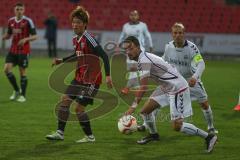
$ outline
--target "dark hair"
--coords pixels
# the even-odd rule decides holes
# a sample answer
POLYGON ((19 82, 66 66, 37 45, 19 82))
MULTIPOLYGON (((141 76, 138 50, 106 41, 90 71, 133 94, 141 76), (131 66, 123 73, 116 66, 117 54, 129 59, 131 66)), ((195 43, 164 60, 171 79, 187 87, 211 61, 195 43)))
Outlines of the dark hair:
POLYGON ((88 24, 89 20, 89 15, 87 11, 86 11, 84 7, 80 6, 77 6, 76 9, 73 10, 70 15, 70 20, 71 20, 75 17, 76 17, 82 20, 84 24, 85 23, 88 24))
POLYGON ((135 46, 139 47, 140 45, 139 40, 134 36, 131 36, 127 37, 124 41, 124 43, 127 43, 132 42, 135 46))
POLYGON ((19 6, 20 7, 24 7, 24 4, 20 2, 17 2, 14 7, 19 6))

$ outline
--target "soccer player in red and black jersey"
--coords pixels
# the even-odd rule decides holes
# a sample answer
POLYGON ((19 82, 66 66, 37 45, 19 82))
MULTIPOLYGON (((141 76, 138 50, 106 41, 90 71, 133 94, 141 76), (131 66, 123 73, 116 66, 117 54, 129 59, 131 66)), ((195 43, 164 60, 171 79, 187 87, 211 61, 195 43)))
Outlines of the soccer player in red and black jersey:
POLYGON ((77 61, 77 64, 75 74, 75 78, 72 80, 71 85, 67 88, 65 93, 62 97, 59 108, 58 113, 58 126, 57 131, 53 134, 47 135, 46 138, 50 140, 64 140, 64 131, 69 115, 69 108, 74 99, 77 103, 75 112, 82 128, 86 136, 82 139, 75 142, 79 143, 90 142, 94 142, 95 138, 92 132, 90 124, 89 118, 85 111, 85 107, 89 104, 93 104, 93 99, 97 92, 100 86, 102 78, 100 63, 100 58, 103 60, 106 78, 106 81, 108 88, 112 88, 112 81, 110 77, 110 69, 109 60, 107 55, 99 44, 93 36, 86 30, 89 20, 89 14, 83 7, 79 6, 74 10, 73 10, 70 16, 71 21, 73 30, 76 35, 73 39, 73 44, 75 48, 75 53, 71 56, 60 59, 53 59, 53 65, 57 65, 61 63, 68 62, 77 61))
POLYGON ((9 81, 13 87, 15 89, 11 97, 10 95, 10 100, 14 100, 17 99, 17 101, 22 102, 26 101, 25 97, 27 84, 26 69, 28 66, 28 57, 30 53, 30 41, 36 40, 37 39, 36 30, 32 20, 24 15, 24 11, 25 9, 24 4, 20 3, 17 3, 14 7, 15 17, 10 18, 8 21, 8 28, 7 33, 1 38, 4 40, 10 39, 12 36, 12 42, 10 50, 6 58, 5 62, 4 71, 9 81), (21 78, 20 87, 21 85, 21 91, 16 81, 16 79, 13 73, 12 72, 12 67, 18 64, 21 78))

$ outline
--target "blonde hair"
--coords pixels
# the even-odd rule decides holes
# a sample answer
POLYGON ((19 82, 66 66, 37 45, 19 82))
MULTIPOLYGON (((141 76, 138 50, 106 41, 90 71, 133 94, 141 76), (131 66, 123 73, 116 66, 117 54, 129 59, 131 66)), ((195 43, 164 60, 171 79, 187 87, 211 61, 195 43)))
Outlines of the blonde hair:
POLYGON ((184 31, 185 31, 185 27, 184 27, 183 23, 179 22, 178 22, 174 23, 174 24, 171 28, 173 31, 173 28, 182 28, 183 30, 184 31))

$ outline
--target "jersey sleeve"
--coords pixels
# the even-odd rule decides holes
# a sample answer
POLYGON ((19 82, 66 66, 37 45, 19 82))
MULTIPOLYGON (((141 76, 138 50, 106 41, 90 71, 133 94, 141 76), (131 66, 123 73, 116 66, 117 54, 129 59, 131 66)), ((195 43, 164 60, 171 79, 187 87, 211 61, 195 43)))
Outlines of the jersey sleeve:
POLYGON ((8 27, 7 32, 10 36, 12 33, 11 24, 9 20, 8 23, 8 27))
POLYGON ((143 28, 143 32, 144 34, 146 39, 147 39, 150 46, 151 47, 153 47, 153 44, 151 35, 146 24, 144 22, 143 28))
POLYGON ((196 45, 192 44, 194 45, 189 46, 191 47, 191 52, 192 58, 191 65, 192 69, 193 67, 194 73, 192 77, 194 77, 196 79, 200 79, 201 76, 205 68, 205 63, 201 55, 199 50, 196 45))
POLYGON ((141 75, 140 78, 141 79, 148 77, 150 77, 151 63, 149 60, 143 58, 139 60, 138 65, 138 70, 139 70, 141 75))
POLYGON ((125 23, 122 29, 122 31, 119 38, 118 43, 119 44, 123 42, 126 37, 126 31, 125 33, 126 28, 126 24, 125 23))
POLYGON ((104 65, 105 75, 108 76, 110 75, 110 65, 108 57, 106 53, 101 46, 92 36, 88 35, 86 35, 88 44, 93 51, 95 55, 100 56, 103 61, 104 65))
POLYGON ((32 20, 30 18, 26 19, 28 20, 30 29, 30 34, 32 35, 36 35, 37 33, 36 34, 36 29, 34 24, 32 20))

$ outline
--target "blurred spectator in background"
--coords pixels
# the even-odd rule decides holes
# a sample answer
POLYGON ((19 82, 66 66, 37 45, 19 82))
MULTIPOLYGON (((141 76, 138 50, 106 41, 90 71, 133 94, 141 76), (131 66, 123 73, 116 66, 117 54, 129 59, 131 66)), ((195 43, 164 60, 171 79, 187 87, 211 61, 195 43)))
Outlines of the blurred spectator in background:
MULTIPOLYGON (((118 42, 119 44, 129 36, 133 36, 137 38, 139 40, 140 44, 141 50, 146 50, 144 49, 146 46, 146 42, 148 43, 149 47, 149 51, 152 52, 153 50, 153 45, 151 36, 147 26, 146 23, 140 21, 140 16, 138 11, 136 10, 134 10, 130 12, 129 17, 129 22, 125 23, 123 26, 123 28, 118 42)), ((126 85, 121 91, 122 94, 126 95, 128 94, 130 89, 133 88, 138 88, 139 86, 139 77, 143 74, 145 73, 141 72, 138 72, 137 69, 137 64, 136 62, 131 60, 127 57, 126 64, 127 62, 127 70, 129 71, 128 80, 127 84, 126 85)))
POLYGON ((47 39, 48 47, 48 56, 51 57, 57 57, 56 47, 57 31, 57 20, 55 16, 50 12, 48 14, 48 18, 44 21, 45 27, 46 25, 46 29, 45 38, 47 39))

